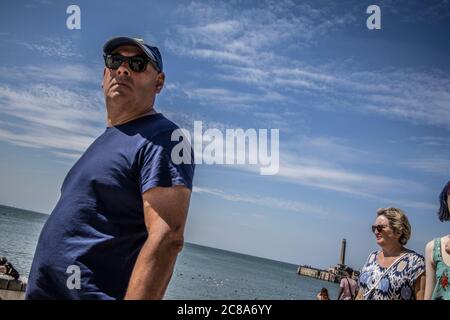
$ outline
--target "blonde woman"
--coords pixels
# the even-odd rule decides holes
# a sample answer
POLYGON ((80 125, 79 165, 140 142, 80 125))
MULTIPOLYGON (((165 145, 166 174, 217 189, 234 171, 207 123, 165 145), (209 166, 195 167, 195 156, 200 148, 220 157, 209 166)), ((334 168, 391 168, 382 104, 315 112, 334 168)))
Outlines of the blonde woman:
POLYGON ((359 279, 360 292, 360 297, 367 300, 408 300, 423 299, 425 284, 425 264, 424 257, 411 250, 404 248, 411 235, 411 228, 407 217, 402 210, 395 208, 382 208, 377 211, 377 217, 372 228, 377 244, 382 250, 372 252, 369 256, 366 263, 362 269, 359 279))
MULTIPOLYGON (((450 287, 449 283, 450 269, 450 234, 445 236, 436 238, 428 243, 425 249, 426 265, 426 280, 425 299, 441 300, 450 300, 450 287)), ((446 221, 450 221, 450 180, 444 188, 439 196, 440 206, 438 213, 438 217, 442 222, 446 221)))

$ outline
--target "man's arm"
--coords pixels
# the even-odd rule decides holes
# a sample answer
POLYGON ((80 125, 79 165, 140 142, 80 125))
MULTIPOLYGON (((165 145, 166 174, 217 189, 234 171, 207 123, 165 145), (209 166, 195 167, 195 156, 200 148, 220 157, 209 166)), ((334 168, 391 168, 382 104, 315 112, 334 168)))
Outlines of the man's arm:
POLYGON ((125 299, 162 299, 172 275, 177 256, 183 247, 184 239, 184 230, 189 206, 191 191, 183 185, 169 188, 155 187, 142 194, 145 221, 148 232, 148 237, 141 250, 136 261, 129 283, 125 299))
POLYGON ((342 293, 343 295, 344 290, 345 282, 344 284, 344 279, 341 279, 340 284, 340 291, 337 297, 337 300, 340 300, 342 293))

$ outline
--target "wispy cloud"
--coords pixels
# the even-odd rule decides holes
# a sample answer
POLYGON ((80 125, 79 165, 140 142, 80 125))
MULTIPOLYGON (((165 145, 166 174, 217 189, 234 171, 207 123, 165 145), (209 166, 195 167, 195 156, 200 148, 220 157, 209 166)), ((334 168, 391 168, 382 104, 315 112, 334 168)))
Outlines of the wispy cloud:
POLYGON ((427 22, 438 19, 439 21, 450 17, 450 0, 437 0, 421 1, 417 0, 408 2, 408 5, 399 5, 399 2, 394 0, 379 0, 377 3, 383 11, 395 16, 400 21, 408 23, 427 22))
POLYGON ((103 97, 100 90, 96 91, 79 88, 101 83, 101 66, 91 67, 79 64, 67 65, 49 64, 51 65, 31 65, 20 67, 0 67, 0 111, 2 127, 0 131, 0 139, 20 146, 46 149, 52 152, 56 157, 66 161, 78 158, 98 134, 104 125, 103 97))
POLYGON ((449 177, 450 175, 450 154, 447 154, 447 156, 440 156, 436 155, 428 156, 422 156, 418 158, 414 159, 410 159, 401 163, 402 165, 425 172, 430 173, 441 175, 449 177))
POLYGON ((210 188, 194 187, 193 191, 196 192, 209 194, 220 197, 226 200, 236 202, 243 202, 253 204, 267 208, 287 210, 300 213, 302 214, 313 215, 317 217, 328 217, 333 214, 330 210, 322 207, 308 204, 298 201, 294 201, 283 199, 276 198, 272 197, 264 197, 252 195, 242 194, 229 193, 222 190, 210 188))
POLYGON ((408 138, 408 141, 423 146, 436 147, 440 148, 444 147, 450 147, 450 137, 438 136, 415 136, 417 137, 412 137, 408 138))
POLYGON ((280 178, 291 183, 304 185, 330 191, 334 191, 385 204, 398 205, 422 209, 435 209, 434 205, 428 203, 417 201, 408 201, 401 199, 412 193, 416 193, 422 189, 421 185, 414 181, 394 178, 360 172, 350 169, 330 167, 326 165, 320 165, 304 164, 296 162, 295 164, 285 165, 281 165, 279 174, 275 178, 280 178), (396 199, 391 198, 395 195, 396 199), (409 191, 407 195, 405 191, 409 191))
POLYGON ((450 0, 437 0, 428 7, 422 13, 424 17, 430 17, 442 19, 445 19, 450 17, 450 0))
MULTIPOLYGON (((324 159, 324 161, 329 162, 331 158, 333 163, 339 163, 352 164, 364 161, 365 163, 370 162, 376 162, 374 155, 371 155, 369 151, 357 148, 350 145, 350 141, 341 138, 321 136, 297 135, 288 142, 283 142, 283 148, 290 151, 297 150, 301 150, 301 157, 303 162, 309 158, 324 159)), ((318 160, 313 161, 316 163, 321 162, 318 160)), ((288 160, 291 156, 287 155, 288 160)))
POLYGON ((66 83, 71 82, 91 84, 100 84, 102 79, 102 67, 99 65, 93 66, 89 66, 81 64, 64 64, 62 65, 54 64, 48 65, 29 65, 21 67, 16 66, 0 67, 0 78, 4 81, 15 81, 17 82, 26 80, 27 82, 40 83, 48 83, 50 82, 59 84, 62 82, 66 83))
MULTIPOLYGON (((192 89, 184 89, 183 91, 188 98, 195 100, 204 105, 211 106, 226 106, 231 109, 238 108, 253 108, 255 104, 273 102, 283 102, 287 98, 275 92, 267 92, 269 91, 258 93, 247 93, 241 92, 237 93, 231 90, 222 88, 194 88, 192 89)), ((245 110, 240 109, 240 111, 245 112, 245 110)))
POLYGON ((38 84, 27 89, 15 88, 0 84, 0 113, 3 119, 14 119, 14 121, 4 121, 0 133, 0 139, 15 144, 28 147, 49 149, 58 156, 65 158, 71 157, 75 158, 83 152, 98 134, 101 130, 104 113, 102 109, 102 98, 98 93, 84 90, 67 90, 54 85, 38 84))
POLYGON ((82 56, 77 46, 73 40, 68 38, 53 38, 47 37, 40 40, 32 42, 23 40, 17 40, 16 43, 32 51, 41 53, 44 56, 51 57, 55 57, 64 59, 82 56))
POLYGON ((281 96, 293 95, 302 96, 308 95, 317 97, 317 101, 310 107, 326 108, 339 111, 369 112, 395 119, 422 124, 428 124, 446 127, 450 120, 450 76, 437 72, 422 72, 407 70, 357 71, 344 70, 340 67, 320 66, 295 66, 295 62, 292 62, 292 68, 278 68, 274 66, 259 68, 224 67, 223 70, 228 72, 218 77, 255 86, 262 90, 270 90, 281 96))
MULTIPOLYGON (((325 108, 337 112, 367 112, 391 119, 397 119, 412 123, 446 127, 450 120, 450 79, 448 74, 429 70, 393 69, 366 70, 361 66, 343 61, 311 64, 297 59, 291 51, 292 47, 311 46, 323 35, 327 35, 356 21, 355 12, 336 14, 338 9, 331 5, 319 11, 311 5, 282 1, 276 5, 269 3, 264 6, 250 8, 218 2, 213 4, 193 2, 188 5, 181 5, 175 14, 186 16, 196 16, 195 20, 184 19, 187 24, 175 26, 170 39, 166 41, 166 47, 174 53, 207 61, 214 62, 212 70, 217 70, 207 76, 248 86, 234 91, 192 86, 192 94, 186 97, 208 104, 214 98, 229 105, 240 104, 245 100, 245 105, 261 106, 264 101, 260 97, 273 97, 270 102, 289 102, 291 108, 298 108, 298 101, 302 101, 305 97, 314 99, 307 107, 325 108), (255 89, 259 92, 255 94, 246 93, 255 89)), ((435 2, 436 9, 444 6, 445 1, 435 2)), ((226 110, 238 111, 241 109, 232 107, 226 110)), ((391 5, 386 1, 386 8, 391 5)))
POLYGON ((319 10, 306 3, 299 4, 288 1, 278 1, 276 4, 262 1, 258 6, 249 8, 242 3, 238 5, 219 1, 212 5, 208 3, 192 2, 187 5, 181 5, 174 13, 186 17, 186 13, 195 18, 190 24, 175 26, 175 39, 166 41, 166 46, 176 53, 190 54, 195 57, 212 59, 218 61, 237 63, 248 65, 260 64, 274 59, 279 48, 277 46, 287 42, 296 43, 295 47, 308 46, 315 42, 315 38, 337 29, 356 20, 352 14, 337 15, 333 6, 319 10))
POLYGON ((38 0, 36 1, 27 1, 24 5, 24 7, 30 9, 34 9, 39 7, 51 5, 52 3, 51 1, 47 0, 38 0))
MULTIPOLYGON (((424 186, 414 180, 392 177, 385 174, 380 174, 375 166, 384 160, 376 157, 366 150, 357 148, 349 145, 349 140, 319 136, 296 136, 294 141, 283 144, 280 156, 280 169, 277 175, 267 177, 267 179, 297 185, 339 193, 354 197, 365 199, 385 205, 395 205, 412 208, 427 209, 435 209, 434 205, 426 202, 401 200, 413 194, 420 194, 423 190, 424 186), (360 163, 370 163, 375 164, 373 173, 360 163), (303 151, 299 154, 293 151, 301 149, 303 151)), ((223 134, 222 139, 219 144, 225 146, 225 128, 237 128, 231 124, 218 123, 206 118, 198 118, 194 115, 189 115, 178 112, 165 112, 170 116, 179 119, 178 123, 190 131, 192 139, 193 119, 202 120, 204 133, 203 142, 205 147, 209 140, 205 130, 211 128, 219 129, 223 134)), ((224 168, 259 174, 260 165, 219 165, 224 168)), ((222 194, 215 190, 209 190, 210 193, 215 192, 225 198, 232 198, 231 194, 222 194)), ((233 158, 233 155, 228 155, 224 146, 223 157, 233 158)), ((213 162, 208 153, 203 160, 213 162)), ((418 166, 418 163, 407 163, 409 167, 418 166)), ((220 140, 221 136, 214 136, 215 140, 220 140)))

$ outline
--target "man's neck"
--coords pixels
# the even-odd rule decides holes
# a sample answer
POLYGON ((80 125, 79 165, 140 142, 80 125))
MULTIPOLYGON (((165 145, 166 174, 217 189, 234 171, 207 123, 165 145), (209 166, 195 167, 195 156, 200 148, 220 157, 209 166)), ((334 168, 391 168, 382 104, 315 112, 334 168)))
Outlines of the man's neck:
POLYGON ((107 127, 110 127, 120 125, 134 120, 148 115, 155 114, 156 110, 152 107, 149 109, 145 110, 141 113, 135 114, 122 114, 115 116, 111 116, 109 113, 107 116, 107 127))

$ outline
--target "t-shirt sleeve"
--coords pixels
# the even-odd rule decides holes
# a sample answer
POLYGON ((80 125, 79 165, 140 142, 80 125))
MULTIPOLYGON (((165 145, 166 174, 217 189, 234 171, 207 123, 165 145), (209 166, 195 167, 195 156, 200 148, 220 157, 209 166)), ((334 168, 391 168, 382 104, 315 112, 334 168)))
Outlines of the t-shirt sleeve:
POLYGON ((412 281, 415 281, 424 271, 425 273, 425 261, 423 256, 416 254, 418 255, 415 255, 412 265, 411 273, 411 277, 412 281))
POLYGON ((345 283, 344 279, 345 281, 344 277, 342 280, 341 278, 340 284, 340 288, 345 288, 345 284, 344 281, 345 283))
POLYGON ((195 166, 194 161, 193 152, 190 144, 184 144, 185 148, 180 152, 190 152, 189 161, 184 161, 180 163, 172 160, 172 149, 180 143, 179 141, 171 141, 172 130, 169 130, 159 134, 141 147, 138 153, 138 168, 141 192, 143 193, 152 188, 157 187, 169 187, 182 185, 192 190, 193 179, 195 166))

